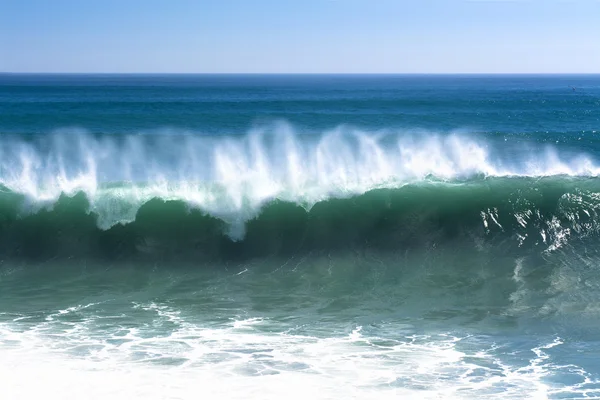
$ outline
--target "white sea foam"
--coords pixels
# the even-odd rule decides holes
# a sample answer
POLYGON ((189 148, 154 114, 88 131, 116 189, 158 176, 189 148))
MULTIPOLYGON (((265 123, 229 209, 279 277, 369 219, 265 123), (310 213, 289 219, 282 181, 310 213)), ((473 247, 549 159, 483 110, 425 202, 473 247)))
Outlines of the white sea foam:
POLYGON ((154 314, 155 336, 131 327, 118 330, 95 329, 103 322, 92 317, 82 320, 65 316, 95 305, 85 305, 57 311, 53 317, 26 330, 14 329, 27 321, 17 320, 0 324, 0 368, 3 396, 12 399, 46 398, 51 399, 186 399, 209 398, 238 399, 246 398, 279 399, 284 397, 321 399, 362 398, 460 399, 467 398, 527 398, 544 399, 557 395, 579 398, 600 394, 598 383, 584 370, 572 365, 560 366, 551 359, 548 350, 564 343, 559 339, 536 346, 511 362, 502 359, 503 350, 492 342, 444 334, 422 335, 411 332, 412 327, 401 324, 390 326, 393 338, 365 334, 359 325, 348 335, 321 337, 260 329, 271 322, 266 318, 241 319, 219 327, 205 327, 187 322, 177 309, 153 302, 134 304, 135 308, 154 314), (551 385, 546 380, 567 375, 569 384, 551 385), (168 332, 158 332, 168 323, 175 327, 168 332))
POLYGON ((528 150, 521 147, 502 153, 484 141, 462 133, 402 132, 367 132, 343 127, 318 135, 302 136, 286 123, 266 128, 254 130, 241 137, 221 137, 178 134, 173 132, 149 136, 96 137, 82 131, 61 131, 48 136, 29 140, 5 137, 0 142, 0 183, 10 190, 25 195, 26 210, 31 211, 53 204, 62 193, 70 195, 83 191, 89 199, 91 210, 97 214, 99 228, 107 229, 116 224, 132 222, 140 206, 152 198, 184 201, 191 207, 201 209, 230 223, 232 237, 242 237, 243 223, 257 214, 264 203, 275 198, 298 203, 308 207, 321 200, 332 197, 346 197, 376 188, 395 187, 428 179, 449 181, 477 176, 545 176, 552 175, 599 176, 600 168, 588 156, 562 157, 552 148, 528 150))

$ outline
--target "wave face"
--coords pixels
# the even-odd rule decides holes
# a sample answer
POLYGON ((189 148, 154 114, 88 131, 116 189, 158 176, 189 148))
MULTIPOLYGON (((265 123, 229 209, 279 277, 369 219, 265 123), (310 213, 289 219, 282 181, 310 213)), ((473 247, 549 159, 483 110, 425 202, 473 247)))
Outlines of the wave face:
POLYGON ((458 133, 447 134, 391 132, 365 132, 342 127, 318 136, 300 136, 288 125, 280 124, 237 137, 204 137, 184 134, 121 136, 93 136, 80 131, 65 131, 42 137, 5 137, 0 144, 1 222, 2 251, 6 256, 42 257, 99 255, 104 257, 171 256, 201 259, 245 258, 308 251, 370 246, 390 250, 467 238, 474 242, 508 240, 518 249, 529 248, 551 251, 571 241, 596 235, 600 169, 591 158, 580 154, 563 154, 550 147, 516 144, 499 146, 458 133))

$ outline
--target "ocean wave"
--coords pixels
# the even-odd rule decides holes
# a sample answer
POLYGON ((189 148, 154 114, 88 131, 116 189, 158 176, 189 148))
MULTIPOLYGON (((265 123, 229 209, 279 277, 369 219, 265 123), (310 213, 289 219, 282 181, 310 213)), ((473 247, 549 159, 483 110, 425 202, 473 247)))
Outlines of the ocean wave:
POLYGON ((152 199, 177 200, 227 222, 232 238, 242 239, 244 223, 256 217, 265 204, 275 199, 300 205, 308 210, 314 205, 327 199, 352 197, 378 188, 396 188, 421 182, 463 182, 484 177, 526 177, 565 176, 594 177, 600 175, 600 168, 591 157, 581 154, 564 154, 552 147, 519 144, 492 143, 464 133, 405 132, 387 131, 367 132, 342 126, 319 135, 303 135, 287 124, 282 123, 253 130, 239 137, 199 136, 186 132, 164 131, 160 134, 111 136, 94 135, 78 130, 60 130, 48 135, 27 137, 3 136, 0 142, 0 184, 10 191, 23 197, 21 213, 30 214, 51 206, 63 195, 72 196, 82 191, 89 202, 89 211, 97 215, 98 227, 106 230, 115 225, 133 222, 141 206, 152 199))
POLYGON ((94 135, 81 131, 66 130, 47 135, 26 137, 3 136, 0 141, 0 229, 2 254, 44 257, 83 255, 137 256, 158 254, 181 257, 243 258, 317 249, 350 248, 360 246, 394 249, 451 241, 456 235, 489 242, 499 237, 516 245, 516 249, 533 247, 550 252, 576 240, 595 235, 598 229, 597 211, 600 204, 600 168, 589 156, 562 152, 555 148, 524 143, 488 142, 466 133, 398 132, 365 132, 343 126, 320 135, 302 135, 285 123, 255 130, 239 137, 202 136, 170 131, 152 135, 94 135))
POLYGON ((132 189, 124 185, 97 192, 92 200, 83 191, 71 196, 63 195, 49 207, 25 215, 21 212, 26 196, 5 189, 0 195, 0 253, 7 257, 22 256, 40 258, 71 257, 145 257, 165 259, 173 258, 199 260, 248 259, 258 257, 283 256, 314 251, 341 251, 364 248, 393 252, 459 243, 466 249, 474 250, 486 246, 517 255, 532 251, 549 252, 597 238, 600 227, 600 179, 570 176, 539 178, 515 177, 480 178, 462 182, 423 182, 405 185, 400 188, 382 188, 346 198, 331 198, 320 201, 309 207, 296 202, 274 199, 262 205, 252 218, 233 221, 191 206, 187 200, 154 198, 135 204, 122 193, 132 189), (101 229, 98 221, 104 218, 118 220, 126 212, 131 213, 131 222, 101 229), (107 214, 98 214, 98 208, 107 214))

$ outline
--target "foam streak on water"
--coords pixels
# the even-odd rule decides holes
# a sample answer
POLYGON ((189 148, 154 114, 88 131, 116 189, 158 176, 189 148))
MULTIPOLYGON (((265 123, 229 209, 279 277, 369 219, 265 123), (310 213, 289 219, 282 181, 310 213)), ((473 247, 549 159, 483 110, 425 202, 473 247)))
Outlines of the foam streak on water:
POLYGON ((107 229, 116 224, 134 221, 138 208, 150 199, 180 200, 232 224, 231 237, 243 235, 243 222, 257 215, 262 205, 275 198, 300 204, 308 208, 317 202, 332 197, 345 197, 381 187, 396 187, 425 180, 455 181, 480 176, 544 176, 555 175, 596 176, 600 174, 600 168, 589 158, 582 155, 575 157, 560 156, 553 148, 528 149, 520 146, 503 154, 497 152, 493 145, 461 133, 439 134, 428 132, 367 132, 343 127, 315 136, 300 136, 290 125, 281 124, 251 131, 240 137, 208 137, 180 134, 112 137, 88 135, 79 131, 64 131, 26 141, 22 139, 3 139, 0 143, 0 183, 9 190, 25 195, 24 212, 36 211, 39 207, 52 205, 62 193, 70 195, 83 191, 89 199, 91 210, 97 214, 99 228, 107 229))

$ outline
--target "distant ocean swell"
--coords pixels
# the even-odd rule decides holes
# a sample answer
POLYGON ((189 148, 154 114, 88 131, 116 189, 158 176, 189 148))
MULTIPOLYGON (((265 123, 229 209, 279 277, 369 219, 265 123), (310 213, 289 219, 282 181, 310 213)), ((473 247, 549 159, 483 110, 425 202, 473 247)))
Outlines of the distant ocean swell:
POLYGON ((547 253, 597 237, 600 226, 600 169, 591 158, 580 154, 561 154, 551 147, 520 144, 511 148, 459 134, 364 132, 341 127, 317 136, 302 136, 285 124, 272 131, 265 129, 237 137, 207 137, 179 134, 140 136, 98 136, 72 131, 32 137, 4 136, 0 142, 0 255, 5 258, 41 259, 98 257, 111 259, 148 258, 206 261, 241 260, 269 256, 284 256, 305 252, 365 248, 392 252, 460 242, 464 246, 490 246, 520 254, 526 252, 547 253))

